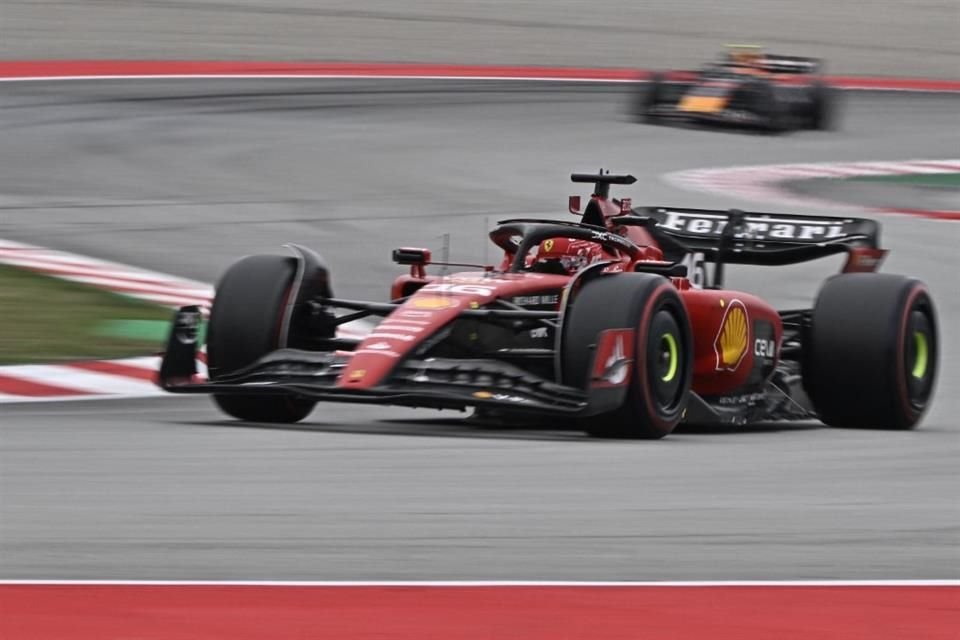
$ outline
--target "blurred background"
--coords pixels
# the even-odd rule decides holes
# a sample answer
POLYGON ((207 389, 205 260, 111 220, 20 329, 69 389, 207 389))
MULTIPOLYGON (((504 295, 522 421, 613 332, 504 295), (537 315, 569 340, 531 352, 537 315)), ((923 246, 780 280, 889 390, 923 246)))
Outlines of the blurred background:
POLYGON ((828 61, 830 73, 956 77, 960 68, 960 4, 954 0, 660 0, 645 1, 545 0, 363 0, 5 0, 0 8, 0 59, 72 58, 346 60, 675 68, 698 64, 713 56, 724 42, 755 42, 786 53, 818 55, 828 61))

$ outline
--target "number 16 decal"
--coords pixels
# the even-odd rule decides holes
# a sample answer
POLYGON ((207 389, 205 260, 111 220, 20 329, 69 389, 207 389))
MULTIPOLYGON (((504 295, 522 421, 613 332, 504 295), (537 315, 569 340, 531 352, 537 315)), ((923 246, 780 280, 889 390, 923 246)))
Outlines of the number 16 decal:
POLYGON ((682 262, 687 268, 687 274, 692 286, 697 289, 701 289, 707 286, 707 277, 705 257, 702 252, 694 252, 686 255, 682 262))

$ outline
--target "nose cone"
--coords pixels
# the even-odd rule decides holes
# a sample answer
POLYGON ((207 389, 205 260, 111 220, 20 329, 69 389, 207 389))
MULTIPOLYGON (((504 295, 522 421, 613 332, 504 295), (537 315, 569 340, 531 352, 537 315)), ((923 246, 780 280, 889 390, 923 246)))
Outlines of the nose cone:
POLYGON ((684 97, 677 107, 679 111, 691 113, 717 113, 723 109, 727 101, 725 97, 719 96, 698 96, 694 95, 684 97))

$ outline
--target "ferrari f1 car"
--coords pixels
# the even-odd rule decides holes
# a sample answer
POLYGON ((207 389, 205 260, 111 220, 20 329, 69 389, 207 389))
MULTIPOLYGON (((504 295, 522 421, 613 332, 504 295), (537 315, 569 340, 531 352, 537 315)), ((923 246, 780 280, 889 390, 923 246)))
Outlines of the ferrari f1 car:
POLYGON ((218 282, 207 329, 208 380, 199 378, 195 366, 201 308, 184 306, 176 316, 158 378, 163 388, 174 393, 208 393, 224 413, 245 421, 296 422, 308 416, 319 400, 474 410, 490 415, 574 423, 596 437, 661 438, 682 422, 703 425, 738 425, 760 421, 817 419, 839 427, 908 429, 917 424, 931 400, 937 367, 938 335, 934 304, 924 284, 912 278, 874 273, 887 252, 878 245, 878 224, 866 219, 661 207, 638 207, 609 197, 610 184, 632 184, 634 177, 574 174, 573 181, 594 183, 593 193, 581 212, 579 196, 571 196, 569 208, 580 221, 515 219, 499 222, 489 236, 504 254, 501 263, 448 274, 427 273, 436 263, 426 248, 400 248, 392 258, 411 270, 393 281, 389 302, 360 301, 334 296, 330 271, 318 252, 291 244, 292 255, 255 255, 233 264, 218 282), (724 267, 730 264, 784 265, 836 254, 847 255, 843 272, 825 281, 811 309, 777 310, 757 296, 723 287, 724 267), (337 335, 340 325, 370 316, 383 319, 362 339, 337 335))
POLYGON ((794 129, 811 129, 824 130, 830 128, 833 103, 832 93, 820 75, 822 65, 817 59, 763 53, 750 47, 739 46, 730 50, 720 62, 707 65, 699 71, 692 72, 654 73, 646 84, 640 86, 635 95, 635 115, 641 122, 662 123, 668 120, 730 125, 776 132, 794 129))

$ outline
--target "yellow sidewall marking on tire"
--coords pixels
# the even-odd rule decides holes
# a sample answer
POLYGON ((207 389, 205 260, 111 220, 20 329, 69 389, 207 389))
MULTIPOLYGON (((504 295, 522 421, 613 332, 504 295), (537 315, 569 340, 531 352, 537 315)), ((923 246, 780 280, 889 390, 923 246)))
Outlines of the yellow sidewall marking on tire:
POLYGON ((669 382, 673 380, 677 373, 678 367, 678 349, 676 340, 672 334, 667 333, 662 335, 661 340, 666 342, 668 347, 670 358, 669 368, 665 375, 661 377, 661 380, 665 382, 669 382))
POLYGON ((922 379, 925 375, 928 366, 929 350, 927 336, 922 332, 918 331, 914 331, 913 335, 916 352, 914 365, 912 371, 912 376, 917 379, 922 379))

